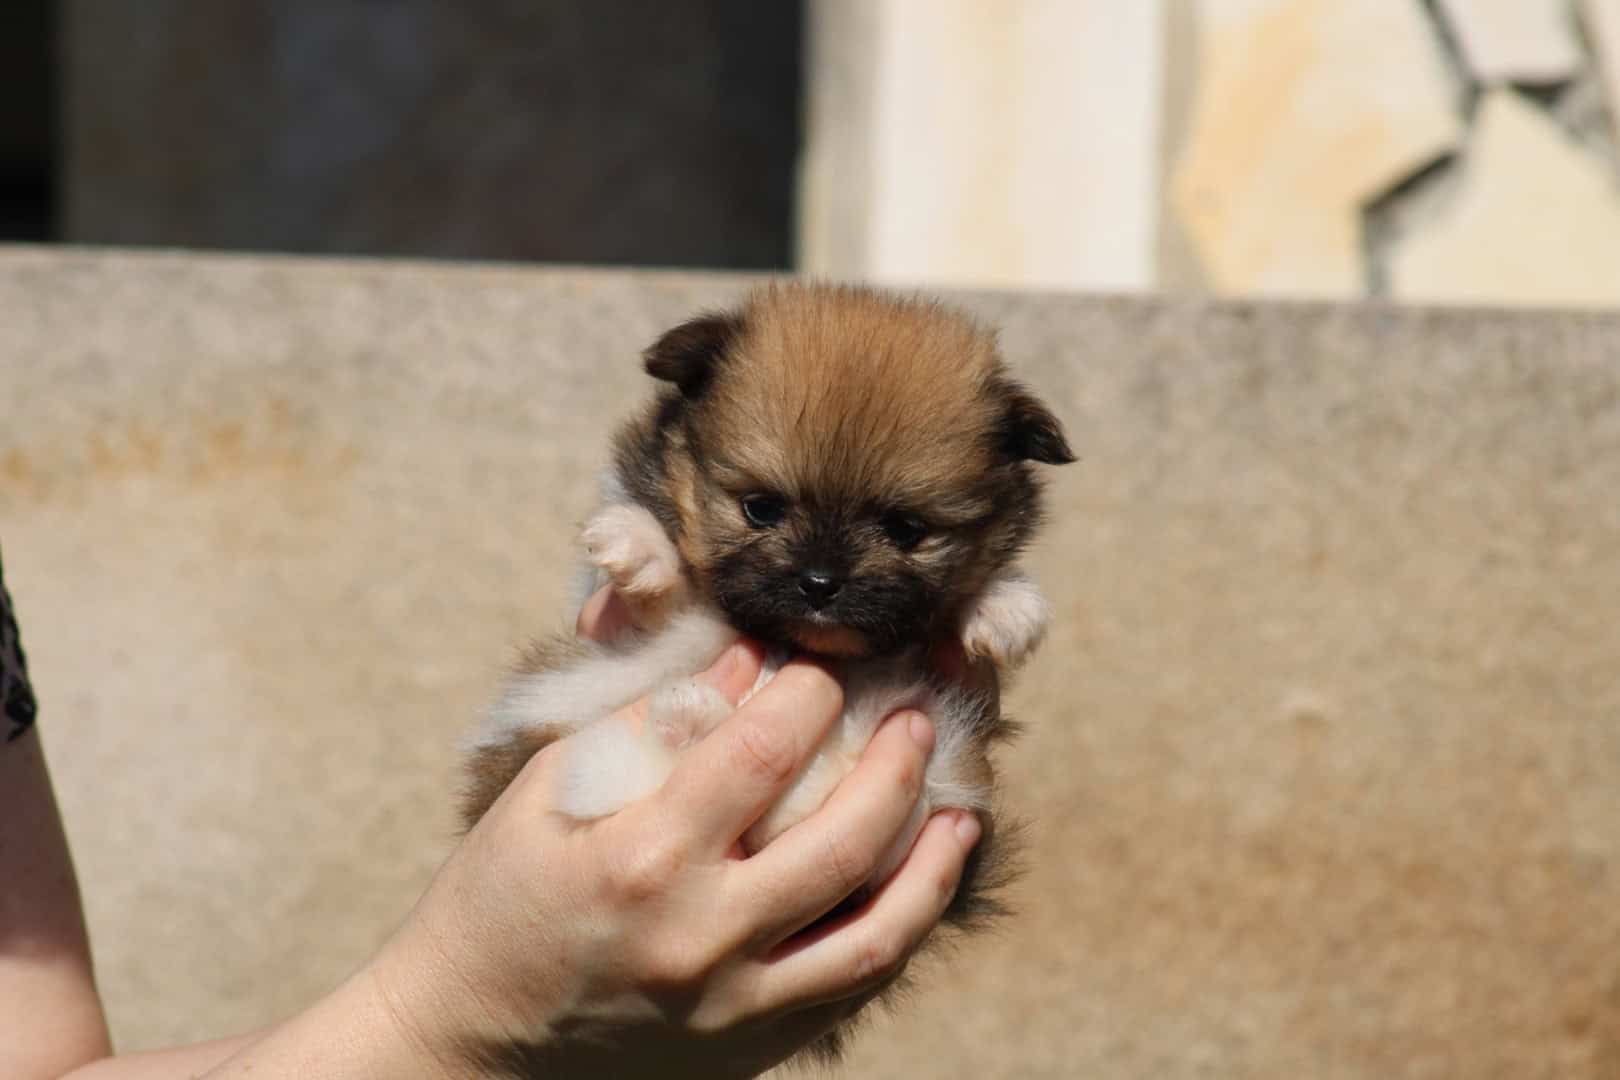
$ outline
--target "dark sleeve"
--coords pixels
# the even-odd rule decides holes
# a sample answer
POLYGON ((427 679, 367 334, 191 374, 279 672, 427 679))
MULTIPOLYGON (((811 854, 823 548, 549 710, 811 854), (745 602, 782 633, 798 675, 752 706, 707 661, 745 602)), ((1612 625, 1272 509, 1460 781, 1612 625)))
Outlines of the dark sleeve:
POLYGON ((0 566, 0 731, 4 731, 4 741, 9 742, 19 737, 33 725, 37 711, 36 704, 27 675, 26 660, 21 645, 19 629, 3 579, 3 566, 0 566))

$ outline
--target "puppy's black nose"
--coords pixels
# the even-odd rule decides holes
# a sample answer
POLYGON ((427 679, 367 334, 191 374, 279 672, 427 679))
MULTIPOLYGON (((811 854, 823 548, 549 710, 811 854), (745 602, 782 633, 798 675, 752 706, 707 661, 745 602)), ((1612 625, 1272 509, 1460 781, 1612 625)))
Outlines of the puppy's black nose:
POLYGON ((832 601, 839 591, 843 583, 842 578, 822 570, 810 570, 800 573, 798 585, 800 591, 813 609, 819 610, 832 601))

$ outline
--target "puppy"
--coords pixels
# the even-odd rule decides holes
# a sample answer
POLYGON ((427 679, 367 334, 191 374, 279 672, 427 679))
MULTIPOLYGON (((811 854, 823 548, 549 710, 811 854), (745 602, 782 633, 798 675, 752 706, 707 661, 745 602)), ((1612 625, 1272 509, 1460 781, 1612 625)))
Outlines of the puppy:
POLYGON ((700 316, 666 333, 643 355, 647 372, 668 385, 618 433, 599 508, 583 530, 588 590, 609 581, 632 607, 640 630, 602 646, 560 638, 533 650, 475 736, 463 813, 474 824, 534 752, 567 735, 560 810, 581 820, 609 814, 661 786, 682 751, 732 711, 721 695, 691 680, 744 632, 772 647, 762 684, 793 651, 815 653, 831 661, 845 687, 844 715, 781 799, 742 839, 750 853, 814 811, 853 767, 882 718, 900 707, 916 707, 931 716, 937 733, 918 810, 869 883, 876 886, 899 865, 930 813, 945 806, 973 809, 984 819, 985 832, 946 918, 961 925, 991 911, 997 844, 991 745, 1009 730, 993 695, 939 669, 938 657, 954 655, 1007 674, 1036 647, 1047 623, 1047 604, 1014 562, 1041 519, 1040 483, 1030 463, 1061 464, 1074 460, 1055 416, 1007 374, 990 334, 959 313, 858 289, 798 284, 763 287, 734 312, 700 316), (649 722, 640 735, 594 721, 649 693, 649 722))

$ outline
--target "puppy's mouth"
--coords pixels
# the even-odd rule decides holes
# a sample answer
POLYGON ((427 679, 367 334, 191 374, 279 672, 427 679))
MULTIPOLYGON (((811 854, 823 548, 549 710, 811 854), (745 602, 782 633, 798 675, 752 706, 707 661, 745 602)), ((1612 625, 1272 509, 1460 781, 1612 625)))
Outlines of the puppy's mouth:
POLYGON ((855 658, 865 656, 871 652, 871 645, 866 635, 845 625, 820 617, 812 616, 807 618, 793 619, 786 628, 788 635, 797 646, 809 652, 836 658, 855 658))

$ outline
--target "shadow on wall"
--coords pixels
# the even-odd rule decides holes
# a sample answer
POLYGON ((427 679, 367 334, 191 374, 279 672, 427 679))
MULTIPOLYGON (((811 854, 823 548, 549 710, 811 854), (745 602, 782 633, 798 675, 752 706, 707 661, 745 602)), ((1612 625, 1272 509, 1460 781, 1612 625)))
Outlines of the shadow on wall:
POLYGON ((12 0, 0 6, 0 72, 4 73, 5 94, 0 95, 0 241, 42 241, 54 236, 55 212, 54 198, 55 88, 51 58, 54 53, 53 7, 50 0, 12 0))
POLYGON ((512 0, 466 5, 410 0, 382 5, 336 5, 317 0, 250 0, 225 6, 176 0, 127 5, 62 0, 65 109, 62 238, 76 242, 339 253, 758 268, 790 265, 792 178, 798 139, 800 4, 713 0, 665 4, 512 0))

